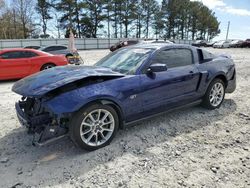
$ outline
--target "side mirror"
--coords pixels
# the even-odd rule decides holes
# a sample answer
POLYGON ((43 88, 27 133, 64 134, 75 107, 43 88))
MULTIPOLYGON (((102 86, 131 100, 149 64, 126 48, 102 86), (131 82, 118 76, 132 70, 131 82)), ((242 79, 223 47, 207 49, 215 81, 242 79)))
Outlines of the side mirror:
POLYGON ((160 72, 168 70, 167 69, 167 68, 166 64, 160 64, 156 63, 158 64, 152 64, 147 70, 148 73, 156 72, 160 72))

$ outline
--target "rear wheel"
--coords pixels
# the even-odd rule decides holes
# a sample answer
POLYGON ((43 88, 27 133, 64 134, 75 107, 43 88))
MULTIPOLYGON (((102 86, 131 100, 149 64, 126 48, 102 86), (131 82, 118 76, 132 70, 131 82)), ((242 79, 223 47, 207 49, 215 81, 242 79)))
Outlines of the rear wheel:
POLYGON ((115 135, 118 129, 119 123, 119 119, 117 114, 115 110, 111 107, 107 105, 98 104, 94 104, 81 110, 73 116, 72 120, 69 125, 71 139, 80 147, 89 151, 98 149, 107 145, 111 142, 115 135))
POLYGON ((210 84, 207 90, 203 100, 203 106, 209 109, 213 109, 218 108, 220 107, 224 99, 225 93, 225 83, 220 79, 214 79, 210 84))
POLYGON ((41 68, 41 71, 44 70, 55 67, 56 65, 52 63, 46 63, 48 64, 44 64, 41 68))

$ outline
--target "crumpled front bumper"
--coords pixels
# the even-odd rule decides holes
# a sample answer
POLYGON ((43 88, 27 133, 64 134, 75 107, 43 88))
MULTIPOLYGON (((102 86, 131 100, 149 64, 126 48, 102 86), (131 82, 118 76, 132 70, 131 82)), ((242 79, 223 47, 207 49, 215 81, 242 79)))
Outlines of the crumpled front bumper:
POLYGON ((27 104, 29 107, 29 104, 25 101, 20 101, 15 104, 16 112, 20 124, 28 129, 28 134, 32 134, 33 136, 33 142, 32 140, 33 145, 36 145, 41 146, 57 140, 62 138, 67 135, 68 131, 68 129, 60 126, 53 121, 53 119, 49 113, 47 112, 41 112, 36 114, 35 112, 31 111, 27 113, 26 114, 25 108, 27 111, 27 104))
POLYGON ((27 116, 24 111, 22 107, 21 106, 20 102, 16 102, 15 107, 16 109, 16 113, 19 121, 21 125, 25 127, 30 129, 31 128, 36 128, 38 126, 49 124, 51 122, 51 118, 49 114, 50 113, 45 113, 37 115, 35 115, 31 117, 27 116))
POLYGON ((18 119, 21 125, 24 126, 28 128, 30 127, 30 125, 28 117, 27 118, 24 112, 21 108, 19 104, 19 102, 16 102, 15 104, 16 112, 18 119))

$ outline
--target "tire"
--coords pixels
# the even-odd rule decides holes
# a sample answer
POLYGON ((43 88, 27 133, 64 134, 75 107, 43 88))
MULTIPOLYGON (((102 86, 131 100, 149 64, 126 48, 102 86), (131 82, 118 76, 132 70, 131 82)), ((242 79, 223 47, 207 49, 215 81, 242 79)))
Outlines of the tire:
POLYGON ((91 151, 101 148, 107 145, 111 142, 118 130, 119 124, 119 118, 116 111, 110 106, 106 105, 99 104, 95 103, 80 110, 73 116, 71 121, 69 124, 70 137, 75 144, 81 148, 86 150, 91 151))
POLYGON ((40 70, 42 71, 47 69, 55 67, 56 65, 52 63, 47 63, 43 65, 40 70))
POLYGON ((219 108, 224 100, 225 92, 225 84, 221 79, 215 78, 210 84, 205 94, 202 102, 202 106, 208 109, 214 109, 219 108))

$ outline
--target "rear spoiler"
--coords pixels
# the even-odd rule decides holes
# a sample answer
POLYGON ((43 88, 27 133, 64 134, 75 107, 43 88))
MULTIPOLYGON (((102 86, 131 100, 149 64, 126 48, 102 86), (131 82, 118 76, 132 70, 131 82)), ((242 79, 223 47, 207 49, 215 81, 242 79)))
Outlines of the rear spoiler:
POLYGON ((231 55, 227 54, 220 54, 219 57, 223 57, 226 58, 231 59, 231 55))

